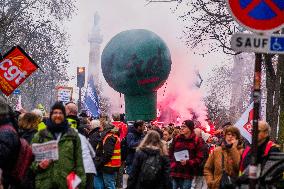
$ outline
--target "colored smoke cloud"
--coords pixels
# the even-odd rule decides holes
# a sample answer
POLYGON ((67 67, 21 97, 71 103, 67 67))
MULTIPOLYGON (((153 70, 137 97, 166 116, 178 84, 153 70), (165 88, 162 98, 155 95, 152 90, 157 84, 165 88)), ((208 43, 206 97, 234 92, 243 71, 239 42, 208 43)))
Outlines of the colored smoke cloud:
POLYGON ((203 94, 202 90, 195 85, 197 81, 197 77, 195 69, 192 63, 193 60, 188 58, 186 53, 182 53, 182 51, 175 48, 171 49, 176 49, 172 53, 172 69, 166 85, 163 86, 158 92, 158 107, 161 113, 161 121, 164 121, 166 123, 173 122, 178 124, 182 124, 180 122, 186 119, 192 119, 197 115, 196 119, 203 124, 206 118, 207 120, 207 109, 203 101, 203 94))
MULTIPOLYGON (((78 1, 78 16, 75 17, 71 28, 72 34, 72 44, 71 59, 74 65, 78 65, 82 66, 83 63, 87 64, 89 56, 89 45, 87 36, 90 32, 93 25, 93 15, 98 12, 100 19, 100 30, 103 37, 103 42, 100 47, 101 52, 108 41, 119 32, 131 29, 147 29, 154 32, 164 40, 170 49, 172 58, 172 69, 167 81, 167 85, 162 86, 158 91, 158 107, 169 107, 172 111, 166 110, 164 115, 169 121, 171 117, 181 116, 181 120, 192 118, 191 110, 196 113, 200 122, 205 121, 207 112, 206 108, 202 100, 203 96, 203 92, 195 86, 197 79, 195 65, 200 65, 197 58, 186 52, 187 48, 178 38, 182 35, 182 29, 185 23, 177 19, 177 16, 170 9, 175 7, 175 3, 154 3, 146 6, 146 1, 120 0, 121 1, 111 0, 100 1, 98 0, 87 0, 85 1, 78 1)), ((100 77, 103 84, 103 94, 110 99, 111 107, 110 113, 124 111, 124 98, 120 94, 109 87, 100 72, 100 77)), ((76 72, 75 66, 70 72, 76 72)))

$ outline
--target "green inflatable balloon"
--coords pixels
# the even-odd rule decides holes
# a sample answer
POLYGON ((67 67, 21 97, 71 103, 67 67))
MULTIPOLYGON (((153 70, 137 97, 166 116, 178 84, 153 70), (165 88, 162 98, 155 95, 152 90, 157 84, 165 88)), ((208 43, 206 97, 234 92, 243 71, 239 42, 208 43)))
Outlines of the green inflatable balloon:
POLYGON ((157 91, 164 83, 168 77, 171 69, 171 59, 170 52, 164 41, 157 35, 151 31, 140 29, 133 30, 124 31, 118 34, 111 39, 103 50, 101 60, 101 65, 104 76, 109 85, 117 91, 125 95, 126 120, 130 121, 142 119, 143 120, 152 120, 156 118, 157 91))

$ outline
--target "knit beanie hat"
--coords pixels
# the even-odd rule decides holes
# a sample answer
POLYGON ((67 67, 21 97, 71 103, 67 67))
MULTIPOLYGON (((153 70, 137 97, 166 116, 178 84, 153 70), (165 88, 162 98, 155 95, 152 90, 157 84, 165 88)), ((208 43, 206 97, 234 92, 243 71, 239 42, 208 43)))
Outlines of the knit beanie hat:
POLYGON ((59 102, 54 102, 56 103, 52 106, 50 114, 50 118, 51 116, 52 115, 54 110, 58 109, 61 110, 64 116, 65 117, 66 117, 66 113, 65 108, 62 102, 58 101, 59 102))
POLYGON ((211 135, 208 133, 203 132, 202 131, 201 136, 204 141, 204 142, 208 142, 207 141, 211 135))
POLYGON ((191 120, 186 120, 183 122, 185 125, 186 126, 192 131, 194 130, 194 122, 191 120))

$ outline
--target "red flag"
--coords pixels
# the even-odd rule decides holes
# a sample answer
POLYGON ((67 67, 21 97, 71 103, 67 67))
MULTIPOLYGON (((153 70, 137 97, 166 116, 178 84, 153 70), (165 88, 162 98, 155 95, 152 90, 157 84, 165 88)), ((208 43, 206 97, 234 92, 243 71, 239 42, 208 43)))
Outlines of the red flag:
POLYGON ((0 63, 0 88, 3 93, 7 96, 9 96, 21 83, 35 71, 38 67, 38 66, 31 58, 21 47, 17 46, 14 46, 10 51, 6 53, 0 63))
POLYGON ((251 143, 252 137, 252 129, 253 113, 253 109, 254 103, 252 102, 246 110, 241 116, 240 118, 235 124, 236 127, 239 128, 241 135, 244 137, 251 143))
POLYGON ((66 178, 67 184, 68 189, 78 189, 79 184, 81 183, 81 179, 78 177, 74 171, 72 171, 72 172, 68 174, 66 178))

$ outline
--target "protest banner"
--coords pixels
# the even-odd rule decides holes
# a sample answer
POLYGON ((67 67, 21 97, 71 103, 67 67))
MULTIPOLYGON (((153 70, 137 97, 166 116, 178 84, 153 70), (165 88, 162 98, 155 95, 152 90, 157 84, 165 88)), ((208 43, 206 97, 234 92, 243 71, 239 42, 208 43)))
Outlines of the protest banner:
POLYGON ((15 89, 39 67, 26 52, 19 46, 15 46, 9 51, 4 55, 2 60, 0 60, 0 90, 7 96, 9 96, 15 89))

